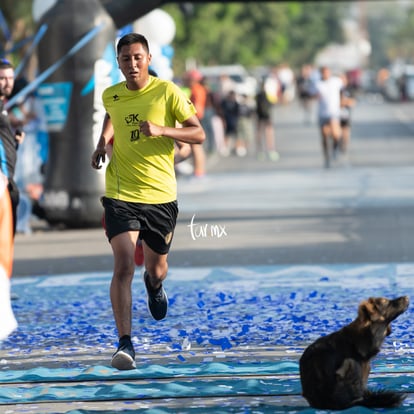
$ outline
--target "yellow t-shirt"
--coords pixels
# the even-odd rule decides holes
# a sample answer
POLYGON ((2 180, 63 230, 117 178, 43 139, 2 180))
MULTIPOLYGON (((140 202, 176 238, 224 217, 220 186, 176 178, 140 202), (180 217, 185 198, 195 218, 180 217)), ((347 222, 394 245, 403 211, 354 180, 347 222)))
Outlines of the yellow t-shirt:
POLYGON ((125 81, 107 88, 103 93, 102 97, 104 106, 110 117, 114 128, 114 140, 113 153, 106 171, 106 196, 124 201, 137 202, 149 204, 159 204, 174 201, 177 197, 177 187, 174 166, 174 140, 165 136, 153 137, 148 137, 138 131, 140 122, 147 120, 155 124, 164 126, 175 127, 177 122, 181 123, 196 113, 194 106, 176 84, 150 76, 148 84, 142 90, 132 91, 127 89, 125 81))

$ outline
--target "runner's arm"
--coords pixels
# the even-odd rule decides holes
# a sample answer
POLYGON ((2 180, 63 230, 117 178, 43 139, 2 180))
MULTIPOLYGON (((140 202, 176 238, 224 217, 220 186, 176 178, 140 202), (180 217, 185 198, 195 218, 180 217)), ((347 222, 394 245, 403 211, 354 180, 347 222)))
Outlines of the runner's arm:
POLYGON ((91 158, 91 166, 96 169, 101 169, 99 158, 105 163, 106 150, 106 146, 112 138, 114 134, 113 126, 110 118, 108 113, 106 113, 103 122, 101 134, 95 150, 94 151, 91 158))
POLYGON ((182 123, 180 127, 173 127, 161 126, 154 124, 149 121, 145 121, 140 124, 140 131, 147 136, 164 136, 179 141, 190 144, 202 144, 205 139, 205 133, 196 115, 193 115, 182 123))

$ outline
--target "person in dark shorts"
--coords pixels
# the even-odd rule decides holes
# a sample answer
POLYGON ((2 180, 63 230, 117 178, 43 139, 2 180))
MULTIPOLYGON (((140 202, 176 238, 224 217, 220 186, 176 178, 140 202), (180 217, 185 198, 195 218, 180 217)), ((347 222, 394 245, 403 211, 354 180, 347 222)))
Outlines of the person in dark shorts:
POLYGON ((319 124, 322 141, 322 146, 325 168, 329 168, 331 164, 331 159, 335 158, 341 137, 340 118, 340 92, 343 85, 343 81, 340 77, 332 75, 330 68, 326 66, 320 68, 321 78, 315 84, 315 95, 318 100, 318 112, 319 124))
POLYGON ((123 370, 135 368, 135 351, 131 341, 132 321, 132 285, 135 269, 134 257, 137 238, 142 238, 144 257, 144 281, 147 292, 149 312, 156 321, 166 317, 168 306, 168 299, 162 284, 167 275, 168 267, 167 258, 174 232, 178 212, 177 199, 177 185, 174 168, 174 150, 176 140, 191 144, 203 144, 205 133, 196 114, 196 109, 180 88, 172 82, 160 79, 149 74, 151 59, 148 42, 141 34, 131 33, 121 37, 117 45, 117 62, 126 80, 105 89, 102 98, 106 113, 103 123, 101 136, 92 155, 91 164, 94 169, 101 168, 100 160, 105 161, 106 146, 113 136, 113 152, 105 171, 105 195, 102 201, 104 207, 106 231, 114 256, 114 269, 110 289, 110 295, 115 322, 119 338, 119 346, 112 358, 111 366, 123 370))
POLYGON ((340 92, 340 122, 341 130, 340 149, 343 155, 347 157, 350 142, 351 134, 351 116, 352 108, 355 106, 356 102, 355 98, 353 97, 349 88, 347 78, 345 74, 342 77, 343 82, 343 86, 340 92))
POLYGON ((276 151, 275 138, 275 134, 271 112, 272 112, 273 103, 269 100, 266 88, 266 81, 264 78, 261 83, 260 88, 255 97, 256 101, 257 128, 256 145, 256 154, 260 160, 267 157, 272 161, 278 161, 280 157, 278 152, 276 151))

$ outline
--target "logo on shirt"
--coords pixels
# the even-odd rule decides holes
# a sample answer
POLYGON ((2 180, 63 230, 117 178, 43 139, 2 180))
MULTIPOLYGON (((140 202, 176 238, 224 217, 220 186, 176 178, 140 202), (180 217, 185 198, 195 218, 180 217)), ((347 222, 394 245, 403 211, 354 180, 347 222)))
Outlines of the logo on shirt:
POLYGON ((125 121, 128 126, 139 125, 140 121, 139 116, 138 114, 129 114, 129 115, 125 117, 125 121))
POLYGON ((116 95, 113 95, 113 101, 119 101, 119 99, 120 99, 118 95, 114 94, 116 95))
POLYGON ((140 139, 140 135, 139 126, 141 122, 140 117, 139 119, 139 114, 129 114, 124 118, 127 126, 130 127, 137 127, 137 128, 130 131, 130 141, 132 142, 137 141, 140 139))
POLYGON ((125 122, 128 127, 137 127, 137 128, 130 131, 130 140, 131 142, 138 141, 140 138, 140 134, 139 127, 142 120, 140 120, 139 115, 140 114, 130 114, 124 117, 125 122))

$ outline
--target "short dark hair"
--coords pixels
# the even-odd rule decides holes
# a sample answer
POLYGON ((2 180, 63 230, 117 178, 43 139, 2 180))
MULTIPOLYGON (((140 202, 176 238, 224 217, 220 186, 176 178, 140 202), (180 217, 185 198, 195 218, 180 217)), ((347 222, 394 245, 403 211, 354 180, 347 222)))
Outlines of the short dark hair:
POLYGON ((135 43, 139 43, 143 46, 147 53, 149 53, 149 45, 147 39, 143 35, 136 33, 129 33, 120 38, 117 45, 117 53, 119 56, 122 47, 130 45, 135 43))
POLYGON ((14 69, 14 67, 12 63, 8 60, 5 58, 0 58, 0 69, 10 69, 8 68, 14 69))

